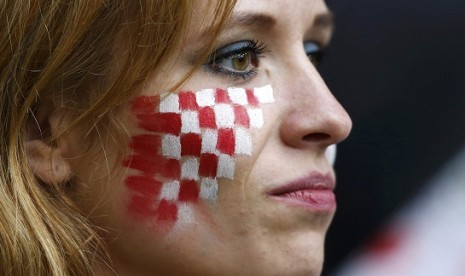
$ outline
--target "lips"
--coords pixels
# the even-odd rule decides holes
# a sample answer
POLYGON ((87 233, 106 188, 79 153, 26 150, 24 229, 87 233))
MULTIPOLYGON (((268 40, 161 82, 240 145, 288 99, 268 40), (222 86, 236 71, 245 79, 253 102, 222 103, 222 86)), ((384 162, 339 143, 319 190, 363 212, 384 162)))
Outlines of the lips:
POLYGON ((299 207, 311 210, 317 212, 330 212, 335 210, 336 206, 336 199, 333 191, 335 187, 335 183, 334 180, 330 174, 324 175, 320 173, 314 172, 306 176, 271 190, 268 194, 270 198, 279 202, 295 207, 299 207))

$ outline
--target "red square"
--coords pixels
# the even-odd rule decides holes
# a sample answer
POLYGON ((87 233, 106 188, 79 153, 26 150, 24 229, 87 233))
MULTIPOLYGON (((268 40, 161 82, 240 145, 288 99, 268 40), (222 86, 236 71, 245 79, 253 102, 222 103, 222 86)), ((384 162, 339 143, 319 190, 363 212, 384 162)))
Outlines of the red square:
POLYGON ((255 107, 259 105, 259 101, 258 100, 255 96, 252 89, 246 89, 247 99, 248 97, 248 102, 250 106, 254 106, 255 107))
POLYGON ((188 201, 193 202, 197 201, 199 196, 199 189, 197 186, 197 182, 194 180, 182 180, 180 184, 180 188, 178 197, 179 201, 184 201, 184 202, 188 201))
POLYGON ((156 213, 154 206, 154 198, 149 197, 147 196, 133 195, 130 200, 128 204, 128 208, 133 214, 145 217, 150 217, 155 215, 156 213))
POLYGON ((137 118, 139 119, 139 126, 144 129, 150 131, 154 132, 167 133, 175 135, 179 135, 181 128, 181 118, 180 114, 174 113, 155 113, 153 114, 137 114, 137 118))
POLYGON ((180 164, 178 160, 174 159, 167 159, 165 163, 162 165, 164 165, 162 170, 159 173, 160 176, 165 177, 171 179, 180 179, 181 172, 180 168, 180 164))
POLYGON ((233 129, 220 129, 218 130, 218 134, 217 149, 222 153, 224 153, 229 155, 233 155, 235 150, 235 138, 233 129))
POLYGON ((160 97, 158 96, 138 96, 140 97, 135 98, 133 102, 132 103, 132 111, 137 114, 145 114, 154 113, 156 108, 158 108, 160 101, 160 97))
POLYGON ((162 169, 163 168, 160 168, 159 162, 162 162, 166 159, 157 155, 133 154, 135 155, 128 156, 123 162, 123 166, 137 170, 141 171, 142 172, 147 175, 153 175, 162 169))
POLYGON ((133 136, 130 143, 130 147, 134 150, 135 153, 139 153, 146 154, 155 155, 159 154, 159 152, 161 144, 161 137, 158 135, 153 135, 148 134, 144 135, 141 135, 133 136))
POLYGON ((189 133, 181 136, 181 156, 189 156, 187 155, 196 156, 200 156, 201 150, 201 139, 200 135, 193 133, 189 133))
POLYGON ((139 194, 146 196, 155 197, 159 195, 161 189, 163 184, 159 181, 155 180, 153 177, 147 176, 142 176, 130 175, 125 179, 125 183, 128 188, 132 191, 139 194))
POLYGON ((202 154, 200 159, 199 174, 202 177, 216 177, 217 173, 218 161, 218 156, 214 154, 210 154, 208 153, 206 154, 202 154))
POLYGON ((216 123, 215 114, 214 110, 210 107, 204 107, 199 110, 199 124, 201 128, 205 128, 216 129, 216 123))
POLYGON ((172 179, 180 179, 180 165, 178 160, 174 159, 168 159, 164 157, 156 155, 136 154, 129 157, 123 161, 123 166, 134 169, 138 170, 148 175, 155 175, 172 179))
POLYGON ((159 221, 174 222, 177 220, 178 207, 175 203, 162 199, 159 204, 158 207, 157 212, 157 216, 159 221))
POLYGON ((199 108, 198 104, 197 103, 195 94, 193 92, 187 91, 189 92, 183 92, 179 93, 179 99, 180 109, 183 110, 198 110, 199 108))
POLYGON ((235 120, 235 124, 237 125, 241 125, 247 128, 251 127, 250 126, 250 119, 246 109, 244 106, 236 105, 234 107, 235 120))
POLYGON ((218 88, 217 87, 215 97, 216 103, 231 103, 229 96, 226 90, 218 88))

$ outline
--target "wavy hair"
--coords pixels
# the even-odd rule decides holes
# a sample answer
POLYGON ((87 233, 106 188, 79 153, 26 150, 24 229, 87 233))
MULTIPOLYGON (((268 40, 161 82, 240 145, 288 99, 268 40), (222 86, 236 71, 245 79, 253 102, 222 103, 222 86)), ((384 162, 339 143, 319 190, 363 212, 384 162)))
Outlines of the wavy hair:
MULTIPOLYGON (((72 110, 74 120, 67 131, 75 127, 84 127, 91 138, 101 125, 109 122, 115 108, 130 97, 131 93, 141 86, 150 74, 154 72, 175 54, 175 50, 183 43, 193 8, 199 2, 187 0, 149 0, 145 1, 103 0, 5 0, 0 3, 0 163, 0 275, 93 275, 93 265, 96 260, 111 261, 105 252, 105 244, 99 236, 97 228, 79 209, 66 189, 66 185, 42 185, 28 165, 28 158, 25 146, 29 133, 28 126, 41 124, 37 111, 41 106, 53 108, 65 107, 72 110)), ((205 46, 204 57, 208 54, 222 26, 230 15, 235 4, 235 0, 225 1, 205 0, 216 16, 209 22, 211 38, 205 46)), ((53 144, 54 139, 45 129, 39 134, 53 144)), ((183 83, 200 65, 200 61, 178 84, 183 83)))

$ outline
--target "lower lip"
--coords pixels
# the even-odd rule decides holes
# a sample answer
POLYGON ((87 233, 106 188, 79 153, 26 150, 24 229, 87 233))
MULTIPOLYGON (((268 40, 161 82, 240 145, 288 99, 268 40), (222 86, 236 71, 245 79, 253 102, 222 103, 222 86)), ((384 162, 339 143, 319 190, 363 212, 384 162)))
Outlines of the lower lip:
POLYGON ((272 195, 271 198, 280 202, 293 206, 308 209, 312 211, 321 212, 330 212, 335 211, 336 207, 336 199, 335 195, 332 190, 326 189, 308 189, 277 195, 272 195))

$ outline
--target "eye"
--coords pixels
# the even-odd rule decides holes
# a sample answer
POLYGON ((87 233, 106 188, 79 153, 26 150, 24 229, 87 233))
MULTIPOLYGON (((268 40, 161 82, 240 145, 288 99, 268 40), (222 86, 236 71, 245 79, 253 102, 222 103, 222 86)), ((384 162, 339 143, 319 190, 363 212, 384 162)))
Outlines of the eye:
POLYGON ((321 46, 317 43, 312 41, 305 41, 303 45, 307 56, 312 64, 316 67, 319 65, 324 55, 324 51, 321 46))
POLYGON ((265 45, 256 41, 245 40, 247 41, 241 41, 230 44, 215 51, 210 57, 208 62, 204 64, 207 69, 215 73, 226 75, 235 78, 242 77, 240 78, 246 79, 251 77, 257 73, 257 69, 259 66, 259 60, 262 56, 261 55, 265 50, 265 45))

